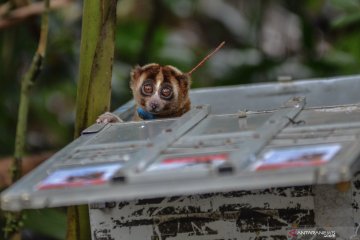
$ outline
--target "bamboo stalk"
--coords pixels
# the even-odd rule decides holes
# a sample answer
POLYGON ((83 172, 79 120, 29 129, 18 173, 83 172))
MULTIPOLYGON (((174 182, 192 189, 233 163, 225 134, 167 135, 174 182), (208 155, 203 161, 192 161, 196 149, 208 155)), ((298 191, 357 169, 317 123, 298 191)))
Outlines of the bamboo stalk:
MULTIPOLYGON (((78 88, 77 93, 76 110, 75 137, 78 137, 83 129, 95 123, 97 117, 104 112, 109 110, 110 105, 112 69, 114 53, 114 45, 116 18, 116 0, 101 0, 97 1, 91 0, 85 0, 83 8, 82 31, 78 88)), ((79 206, 72 206, 68 208, 68 223, 67 240, 86 240, 91 239, 90 232, 90 225, 88 207, 86 204, 79 206)))

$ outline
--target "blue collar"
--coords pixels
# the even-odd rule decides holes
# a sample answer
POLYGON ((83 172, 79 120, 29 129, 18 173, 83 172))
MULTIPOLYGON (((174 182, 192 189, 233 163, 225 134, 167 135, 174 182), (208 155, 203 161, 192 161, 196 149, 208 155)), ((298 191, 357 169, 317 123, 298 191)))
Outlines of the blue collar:
POLYGON ((137 108, 137 112, 140 118, 142 118, 144 120, 152 120, 156 118, 153 114, 150 113, 139 107, 137 108))

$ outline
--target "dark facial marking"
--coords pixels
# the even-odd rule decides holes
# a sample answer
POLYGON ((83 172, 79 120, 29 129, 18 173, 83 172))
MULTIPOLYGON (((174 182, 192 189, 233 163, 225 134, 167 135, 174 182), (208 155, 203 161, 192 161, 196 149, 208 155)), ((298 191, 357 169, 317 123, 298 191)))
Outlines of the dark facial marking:
POLYGON ((171 71, 168 70, 170 69, 164 68, 162 69, 163 77, 163 82, 166 83, 170 83, 170 80, 172 75, 171 71))
POLYGON ((182 75, 177 75, 176 78, 179 82, 187 82, 188 80, 187 76, 184 74, 180 74, 182 75))
POLYGON ((158 74, 160 70, 160 66, 156 65, 158 66, 149 66, 143 69, 143 73, 148 74, 146 75, 148 79, 155 79, 158 74))
POLYGON ((172 69, 170 69, 170 74, 175 77, 176 80, 180 82, 182 79, 183 81, 182 77, 183 75, 178 73, 172 69))
POLYGON ((178 83, 181 89, 182 94, 185 96, 186 96, 188 91, 189 85, 189 79, 187 75, 185 74, 180 74, 172 69, 170 67, 168 70, 172 76, 174 76, 178 83))

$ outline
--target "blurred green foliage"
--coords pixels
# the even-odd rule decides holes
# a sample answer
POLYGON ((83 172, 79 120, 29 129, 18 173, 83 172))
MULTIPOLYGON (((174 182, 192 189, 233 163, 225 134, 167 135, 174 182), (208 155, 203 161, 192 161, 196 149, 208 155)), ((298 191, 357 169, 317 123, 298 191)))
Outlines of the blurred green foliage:
POLYGON ((50 236, 56 239, 65 239, 66 233, 65 228, 66 230, 66 216, 62 210, 58 209, 44 209, 40 210, 28 210, 24 212, 26 217, 24 221, 24 229, 30 229, 44 236, 50 236))
MULTIPOLYGON (((131 93, 128 85, 130 69, 135 65, 150 62, 173 65, 184 71, 188 71, 203 57, 223 40, 227 42, 224 48, 193 75, 193 88, 202 87, 273 81, 280 75, 291 75, 294 79, 354 74, 358 74, 360 67, 360 30, 360 0, 306 0, 302 1, 294 0, 249 1, 243 0, 118 0, 118 21, 116 33, 116 53, 113 74, 112 110, 131 99, 131 93)), ((81 27, 81 1, 75 1, 64 8, 52 12, 48 50, 44 70, 32 93, 27 144, 28 153, 46 150, 58 150, 73 139, 73 129, 81 27)), ((20 83, 21 77, 29 65, 37 43, 39 18, 34 17, 8 28, 0 30, 0 78, 1 82, 0 95, 0 156, 11 155, 13 150, 20 83)), ((60 232, 54 231, 53 237, 61 240, 63 225, 59 224, 60 232)))

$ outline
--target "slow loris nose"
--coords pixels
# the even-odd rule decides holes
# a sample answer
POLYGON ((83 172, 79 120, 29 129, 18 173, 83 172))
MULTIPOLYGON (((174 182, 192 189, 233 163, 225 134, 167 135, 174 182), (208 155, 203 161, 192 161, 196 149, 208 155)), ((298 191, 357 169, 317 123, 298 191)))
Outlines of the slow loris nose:
POLYGON ((151 102, 150 105, 150 106, 152 109, 153 110, 154 110, 159 107, 159 104, 155 102, 151 102))

